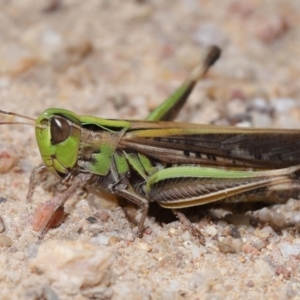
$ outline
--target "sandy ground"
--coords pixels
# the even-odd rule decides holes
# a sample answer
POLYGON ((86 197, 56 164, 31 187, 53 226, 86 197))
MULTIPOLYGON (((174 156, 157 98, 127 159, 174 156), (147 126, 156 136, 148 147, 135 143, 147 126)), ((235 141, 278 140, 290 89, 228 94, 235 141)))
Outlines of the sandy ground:
MULTIPOLYGON (((182 121, 263 127, 298 128, 300 123, 300 90, 298 80, 300 73, 300 4, 298 0, 280 1, 235 1, 175 0, 171 1, 149 0, 140 1, 78 0, 19 1, 0 0, 0 93, 1 109, 15 112, 36 118, 45 109, 51 107, 65 108, 81 114, 110 118, 142 119, 180 84, 193 66, 200 60, 209 44, 217 44, 223 48, 222 58, 203 82, 199 84, 178 120, 182 121)), ((206 246, 202 246, 175 218, 169 217, 169 211, 154 207, 146 221, 147 230, 141 239, 135 237, 136 221, 140 216, 140 211, 132 205, 121 206, 107 195, 98 195, 79 189, 66 206, 67 217, 60 227, 50 230, 41 241, 31 227, 36 206, 59 194, 63 188, 53 176, 43 172, 37 179, 37 186, 32 200, 29 204, 26 199, 31 170, 42 163, 35 141, 34 127, 2 125, 0 132, 0 283, 0 299, 246 299, 300 299, 299 264, 300 250, 299 223, 299 203, 291 198, 287 204, 273 207, 258 206, 240 207, 230 214, 231 207, 201 207, 191 212, 191 218, 201 229, 206 238, 206 246)), ((1 116, 2 121, 18 121, 15 117, 1 116)))

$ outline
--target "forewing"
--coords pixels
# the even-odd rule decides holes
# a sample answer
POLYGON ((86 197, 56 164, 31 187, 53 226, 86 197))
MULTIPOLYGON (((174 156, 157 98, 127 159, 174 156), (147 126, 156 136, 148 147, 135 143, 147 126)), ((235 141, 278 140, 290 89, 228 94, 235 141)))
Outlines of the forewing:
POLYGON ((286 167, 300 163, 300 131, 296 130, 256 129, 233 127, 224 127, 218 126, 171 122, 157 122, 133 121, 130 128, 119 142, 119 146, 124 149, 136 151, 163 162, 174 164, 195 164, 234 167, 277 168, 286 167))

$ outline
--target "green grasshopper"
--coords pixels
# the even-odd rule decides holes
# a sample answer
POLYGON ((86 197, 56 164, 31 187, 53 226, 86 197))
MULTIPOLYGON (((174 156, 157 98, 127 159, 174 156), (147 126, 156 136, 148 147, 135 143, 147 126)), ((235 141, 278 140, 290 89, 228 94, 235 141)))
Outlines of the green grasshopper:
MULTIPOLYGON (((42 234, 47 230, 55 214, 80 185, 87 184, 96 189, 102 189, 133 202, 141 208, 142 215, 138 225, 138 236, 143 234, 144 222, 148 212, 149 202, 156 201, 163 207, 175 210, 182 208, 191 207, 222 200, 231 202, 252 201, 268 201, 276 203, 283 203, 300 191, 299 177, 300 165, 300 145, 299 130, 252 129, 172 122, 193 89, 197 81, 203 78, 209 69, 220 56, 220 48, 212 46, 203 63, 195 68, 183 84, 164 102, 158 107, 144 121, 111 120, 88 116, 80 116, 68 110, 53 108, 46 109, 36 120, 13 113, 1 111, 1 113, 23 117, 35 122, 36 139, 45 168, 61 179, 69 188, 59 197, 51 214, 41 230, 42 234)), ((28 198, 32 197, 34 177, 38 169, 32 173, 28 198)), ((183 221, 187 220, 179 214, 183 221)))

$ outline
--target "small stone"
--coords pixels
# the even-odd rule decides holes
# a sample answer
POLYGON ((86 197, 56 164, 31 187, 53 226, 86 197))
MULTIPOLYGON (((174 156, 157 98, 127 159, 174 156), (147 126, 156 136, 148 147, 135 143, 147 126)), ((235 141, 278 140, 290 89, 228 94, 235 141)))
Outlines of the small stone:
POLYGON ((267 262, 262 259, 257 259, 254 264, 254 271, 262 277, 267 278, 272 278, 272 277, 274 274, 275 273, 273 269, 267 262))
POLYGON ((145 250, 145 251, 149 252, 153 249, 152 248, 149 244, 141 242, 137 242, 136 244, 136 248, 141 250, 145 250))
POLYGON ((266 208, 263 208, 257 212, 257 216, 261 222, 269 222, 271 218, 271 214, 269 209, 265 207, 266 208))
POLYGON ((94 214, 96 218, 100 219, 103 222, 107 222, 109 219, 109 215, 106 211, 102 210, 97 211, 95 214, 94 214))
POLYGON ((89 223, 94 224, 98 221, 97 220, 95 217, 89 217, 86 219, 89 223))
POLYGON ((260 230, 259 229, 258 236, 262 238, 267 238, 271 236, 276 236, 276 234, 272 227, 268 226, 265 227, 260 230))
POLYGON ((239 238, 237 239, 241 238, 241 236, 239 232, 235 226, 231 224, 230 225, 225 227, 222 233, 225 236, 232 236, 234 238, 239 238))
POLYGON ((230 245, 226 243, 219 242, 217 245, 219 249, 220 252, 226 254, 231 253, 235 253, 238 251, 235 248, 230 245))
POLYGON ((169 235, 171 236, 175 235, 176 231, 177 230, 173 227, 172 226, 169 230, 169 235))
POLYGON ((246 242, 242 247, 242 251, 245 253, 254 255, 258 255, 259 254, 259 250, 250 244, 251 243, 246 242))
POLYGON ((280 227, 282 227, 286 222, 284 214, 280 212, 274 212, 272 215, 274 224, 280 227))
POLYGON ((120 242, 121 238, 118 236, 110 236, 109 238, 108 245, 109 245, 111 246, 116 244, 120 242))
POLYGON ((281 252, 281 253, 284 258, 285 259, 287 259, 290 258, 288 257, 293 255, 296 256, 300 254, 300 244, 291 244, 287 242, 282 242, 277 245, 281 252))
POLYGON ((273 261, 277 264, 282 264, 282 266, 285 262, 285 261, 280 250, 279 249, 276 244, 270 244, 269 247, 270 245, 269 249, 270 248, 272 252, 271 253, 271 257, 273 261))
POLYGON ((282 275, 282 277, 286 280, 288 280, 290 278, 291 274, 291 272, 285 268, 285 267, 281 265, 281 266, 276 267, 275 271, 277 275, 282 275))
POLYGON ((114 259, 111 253, 102 250, 98 247, 90 244, 77 241, 56 241, 52 240, 46 242, 39 247, 38 253, 36 259, 32 262, 31 267, 39 273, 42 273, 52 281, 57 281, 60 285, 68 287, 74 294, 74 290, 79 290, 87 287, 91 287, 99 285, 104 286, 110 285, 110 273, 109 271, 113 263, 114 259))
POLYGON ((193 243, 190 241, 184 241, 183 244, 186 249, 189 250, 192 248, 193 243))
POLYGON ((266 247, 267 243, 265 240, 259 238, 255 238, 254 241, 251 241, 251 245, 256 248, 256 249, 261 250, 261 249, 266 247))
POLYGON ((0 247, 11 247, 12 245, 12 241, 6 234, 2 233, 1 235, 0 233, 0 247))
POLYGON ((45 229, 58 227, 63 221, 64 217, 64 207, 59 207, 56 211, 55 209, 57 204, 58 198, 59 197, 54 197, 42 204, 38 205, 35 211, 32 223, 32 227, 34 231, 39 232, 44 230, 45 229))
POLYGON ((212 225, 207 226, 205 227, 205 231, 208 235, 212 236, 212 237, 217 235, 218 232, 216 227, 212 225))
POLYGON ((185 231, 181 236, 182 236, 183 241, 190 241, 191 239, 191 237, 189 231, 185 231))
POLYGON ((0 198, 0 205, 2 203, 6 203, 7 202, 7 198, 1 197, 0 198))
POLYGON ((144 230, 143 234, 146 235, 151 235, 152 233, 152 229, 150 227, 146 227, 144 230))
POLYGON ((114 237, 112 235, 111 237, 104 234, 99 234, 98 236, 94 237, 91 238, 91 242, 96 245, 104 245, 113 244, 112 242, 111 244, 111 239, 112 241, 114 237))
POLYGON ((250 280, 245 284, 249 287, 254 287, 254 283, 253 280, 250 280))

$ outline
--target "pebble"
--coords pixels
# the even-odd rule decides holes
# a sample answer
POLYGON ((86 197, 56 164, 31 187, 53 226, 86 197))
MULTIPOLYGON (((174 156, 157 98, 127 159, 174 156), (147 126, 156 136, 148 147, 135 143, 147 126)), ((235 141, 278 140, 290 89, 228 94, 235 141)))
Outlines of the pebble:
POLYGON ((284 259, 290 258, 288 257, 292 255, 296 256, 300 254, 300 243, 295 244, 291 244, 287 242, 282 242, 277 245, 281 252, 284 259))
POLYGON ((261 249, 266 247, 267 244, 265 240, 258 238, 254 238, 251 243, 253 247, 254 247, 259 250, 261 250, 261 249))
POLYGON ((266 208, 263 208, 257 212, 257 217, 258 217, 260 221, 265 222, 269 222, 271 218, 271 214, 269 209, 265 207, 266 208))
POLYGON ((259 250, 250 244, 251 243, 246 242, 242 247, 242 251, 247 254, 258 255, 259 255, 259 250))
POLYGON ((266 278, 271 278, 274 274, 275 273, 273 268, 265 261, 262 259, 257 259, 254 263, 254 271, 262 277, 268 279, 266 278))
POLYGON ((275 271, 277 275, 282 275, 282 277, 286 280, 288 280, 289 279, 291 275, 291 271, 290 271, 283 266, 282 265, 277 267, 276 267, 275 271))
POLYGON ((78 290, 99 285, 106 286, 110 285, 110 269, 114 261, 112 254, 88 243, 77 241, 58 241, 52 240, 44 243, 39 248, 37 256, 33 261, 31 265, 32 269, 39 273, 41 272, 52 281, 57 281, 62 286, 66 286, 74 292, 74 290, 78 290))
POLYGON ((277 235, 273 229, 272 227, 268 226, 265 227, 258 231, 258 236, 262 238, 267 238, 271 236, 275 236, 277 235))
POLYGON ((92 237, 91 240, 91 242, 96 245, 108 245, 110 240, 110 236, 104 234, 100 234, 96 237, 92 237))
POLYGON ((189 231, 183 231, 185 232, 181 235, 183 240, 184 241, 190 241, 191 239, 191 237, 189 231))
POLYGON ((46 202, 41 204, 36 207, 32 223, 32 227, 34 231, 38 232, 45 229, 46 228, 53 228, 57 227, 63 222, 64 216, 64 211, 63 207, 61 207, 55 211, 55 208, 57 203, 58 197, 54 197, 52 198, 46 202))
POLYGON ((253 280, 249 280, 246 284, 247 286, 252 288, 252 286, 253 288, 255 284, 254 284, 253 280))
POLYGON ((0 235, 0 247, 11 247, 12 245, 12 241, 6 234, 2 233, 0 235))
POLYGON ((276 244, 271 244, 267 247, 271 249, 271 257, 273 261, 277 264, 282 264, 282 266, 285 262, 285 261, 280 250, 276 244))
POLYGON ((206 226, 204 230, 208 235, 212 236, 212 237, 217 235, 218 231, 216 227, 212 225, 207 225, 209 226, 206 226))
POLYGON ((236 250, 233 246, 226 243, 219 242, 217 245, 218 247, 220 252, 226 254, 231 253, 235 253, 237 252, 237 248, 236 250))
POLYGON ((109 215, 106 211, 102 210, 97 211, 95 214, 94 214, 96 218, 98 218, 103 222, 107 222, 109 219, 109 215))
POLYGON ((274 212, 273 215, 273 220, 274 224, 280 227, 284 225, 286 222, 286 220, 284 214, 280 212, 274 212))
POLYGON ((176 229, 173 227, 172 226, 169 230, 169 234, 170 236, 174 236, 176 233, 176 229))
POLYGON ((136 248, 141 250, 145 250, 145 251, 149 252, 153 249, 152 248, 149 244, 142 242, 137 242, 136 244, 136 248))
POLYGON ((185 241, 183 244, 186 249, 191 253, 194 259, 199 258, 201 254, 202 254, 204 250, 205 252, 205 247, 204 249, 197 246, 197 245, 190 241, 185 241))

